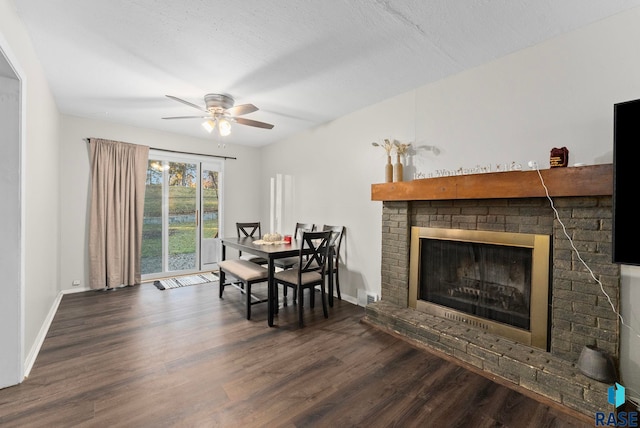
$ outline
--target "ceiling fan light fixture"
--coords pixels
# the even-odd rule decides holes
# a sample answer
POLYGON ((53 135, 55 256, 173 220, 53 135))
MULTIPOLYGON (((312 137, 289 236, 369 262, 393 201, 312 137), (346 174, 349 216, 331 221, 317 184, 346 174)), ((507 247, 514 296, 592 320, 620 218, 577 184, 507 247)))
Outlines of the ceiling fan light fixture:
POLYGON ((206 119, 201 124, 207 132, 212 133, 217 125, 219 135, 224 137, 230 135, 232 126, 231 122, 237 123, 244 126, 248 126, 266 129, 272 129, 275 125, 241 117, 259 110, 252 104, 248 104, 234 105, 234 100, 231 96, 223 94, 208 94, 204 96, 205 104, 204 108, 190 102, 174 96, 166 95, 166 97, 199 110, 201 114, 190 116, 180 116, 164 117, 161 119, 206 119))
POLYGON ((203 128, 208 132, 210 133, 214 130, 215 126, 215 121, 213 120, 206 120, 206 121, 202 123, 203 128))
POLYGON ((229 121, 228 120, 223 118, 218 121, 218 129, 221 136, 228 136, 231 132, 231 125, 229 121))

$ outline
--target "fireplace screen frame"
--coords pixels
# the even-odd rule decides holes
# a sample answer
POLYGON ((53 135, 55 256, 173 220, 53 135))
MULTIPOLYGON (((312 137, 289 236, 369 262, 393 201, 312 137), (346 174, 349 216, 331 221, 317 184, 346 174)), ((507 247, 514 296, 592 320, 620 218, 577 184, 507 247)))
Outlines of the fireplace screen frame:
POLYGON ((549 323, 549 314, 551 237, 547 235, 505 232, 417 227, 411 227, 410 268, 408 306, 414 309, 436 316, 455 320, 474 327, 482 329, 490 333, 499 335, 530 346, 534 346, 548 351, 549 323), (527 330, 499 322, 479 317, 441 305, 419 299, 420 269, 420 256, 422 244, 424 239, 444 240, 530 248, 532 252, 530 319, 530 328, 527 330))

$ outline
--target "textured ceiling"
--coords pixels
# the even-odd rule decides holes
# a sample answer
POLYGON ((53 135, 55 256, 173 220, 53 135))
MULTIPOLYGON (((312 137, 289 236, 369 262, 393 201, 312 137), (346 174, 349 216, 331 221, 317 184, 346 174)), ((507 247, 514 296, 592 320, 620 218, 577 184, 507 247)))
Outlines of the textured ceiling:
POLYGON ((197 120, 164 120, 160 117, 198 114, 197 110, 164 97, 166 93, 203 106, 205 93, 227 93, 236 98, 236 104, 252 103, 261 109, 244 117, 274 124, 272 131, 236 125, 226 142, 254 146, 265 145, 419 86, 473 67, 639 5, 639 0, 248 0, 14 0, 18 12, 26 24, 61 113, 110 121, 210 139, 197 120))

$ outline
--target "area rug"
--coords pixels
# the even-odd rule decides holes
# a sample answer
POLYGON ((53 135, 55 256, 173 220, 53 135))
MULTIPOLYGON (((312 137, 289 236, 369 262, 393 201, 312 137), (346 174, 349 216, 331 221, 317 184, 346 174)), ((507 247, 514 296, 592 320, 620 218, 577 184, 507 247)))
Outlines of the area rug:
POLYGON ((193 275, 178 277, 159 280, 154 281, 154 284, 158 289, 163 290, 176 288, 207 283, 217 281, 219 277, 217 277, 211 273, 202 273, 193 275))

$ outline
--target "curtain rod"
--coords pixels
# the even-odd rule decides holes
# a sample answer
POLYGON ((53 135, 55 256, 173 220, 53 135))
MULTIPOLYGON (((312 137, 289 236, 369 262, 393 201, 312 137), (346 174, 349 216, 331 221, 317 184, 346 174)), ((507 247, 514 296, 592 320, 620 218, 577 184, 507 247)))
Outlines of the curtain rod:
MULTIPOLYGON (((150 149, 160 151, 172 153, 181 154, 200 156, 204 156, 218 158, 226 159, 237 160, 237 158, 228 156, 219 155, 207 154, 188 152, 172 150, 149 147, 150 149)), ((90 139, 91 138, 84 138, 85 142, 89 143, 90 139)))

